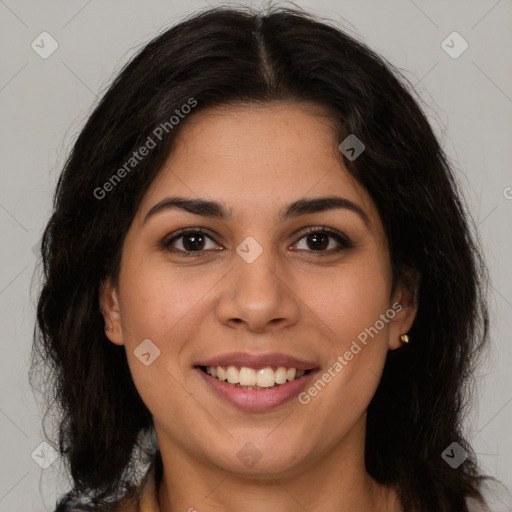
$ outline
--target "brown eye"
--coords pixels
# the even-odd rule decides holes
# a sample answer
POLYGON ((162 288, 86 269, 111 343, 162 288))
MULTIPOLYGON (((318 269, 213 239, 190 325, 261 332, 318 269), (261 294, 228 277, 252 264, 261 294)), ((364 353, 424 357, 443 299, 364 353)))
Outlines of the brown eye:
MULTIPOLYGON (((185 229, 175 233, 163 240, 161 244, 162 248, 168 251, 186 256, 199 256, 213 250, 221 250, 210 235, 200 229, 185 229), (208 242, 212 242, 209 248, 208 242)), ((297 244, 302 240, 306 240, 306 247, 298 250, 329 255, 353 247, 352 242, 343 234, 330 228, 322 227, 309 228, 302 236, 297 244)))
POLYGON ((345 249, 352 248, 353 246, 352 242, 344 234, 326 227, 319 227, 315 228, 311 228, 302 236, 300 240, 306 239, 307 252, 315 252, 331 254, 334 252, 338 252, 345 249), (334 246, 327 250, 331 244, 331 240, 334 240, 334 246))
POLYGON ((165 239, 161 244, 163 248, 172 252, 185 253, 199 253, 214 249, 218 246, 213 242, 213 247, 206 247, 208 241, 214 242, 211 237, 201 230, 183 230, 169 238, 165 239))
POLYGON ((190 233, 192 234, 183 235, 181 236, 182 242, 181 242, 185 250, 189 250, 194 251, 203 249, 205 244, 205 235, 198 233, 190 233))
POLYGON ((330 236, 324 233, 314 233, 306 236, 306 238, 309 243, 309 247, 314 250, 319 250, 326 249, 329 244, 329 240, 330 236))

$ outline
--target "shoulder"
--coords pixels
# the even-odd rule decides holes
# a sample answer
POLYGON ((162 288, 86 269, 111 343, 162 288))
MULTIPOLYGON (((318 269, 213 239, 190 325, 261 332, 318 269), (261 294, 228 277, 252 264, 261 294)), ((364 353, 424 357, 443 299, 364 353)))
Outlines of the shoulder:
POLYGON ((468 508, 468 512, 508 512, 512 511, 512 493, 510 489, 500 482, 492 478, 488 478, 482 482, 479 488, 485 501, 485 505, 472 498, 467 498, 466 502, 468 508))

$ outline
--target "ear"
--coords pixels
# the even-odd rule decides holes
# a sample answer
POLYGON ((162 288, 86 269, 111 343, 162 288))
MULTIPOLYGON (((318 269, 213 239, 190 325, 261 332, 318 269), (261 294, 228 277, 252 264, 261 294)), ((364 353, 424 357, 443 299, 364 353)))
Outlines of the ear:
POLYGON ((397 285, 391 301, 391 307, 395 312, 394 318, 390 321, 389 336, 389 349, 394 350, 403 346, 399 336, 408 333, 413 324, 417 312, 418 304, 419 276, 411 273, 402 279, 397 285))
POLYGON ((121 327, 121 315, 117 290, 110 277, 109 277, 100 285, 99 301, 105 324, 105 333, 109 340, 115 344, 120 345, 124 344, 122 328, 121 327))

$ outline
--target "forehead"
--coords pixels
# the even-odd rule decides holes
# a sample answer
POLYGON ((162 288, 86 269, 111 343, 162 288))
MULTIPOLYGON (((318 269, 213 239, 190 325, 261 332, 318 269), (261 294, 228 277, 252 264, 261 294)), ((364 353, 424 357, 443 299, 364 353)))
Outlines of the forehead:
POLYGON ((155 203, 170 195, 189 197, 206 197, 225 203, 236 220, 264 213, 274 215, 282 211, 282 206, 300 198, 336 195, 358 203, 367 213, 370 219, 376 215, 376 209, 367 193, 345 168, 338 148, 339 142, 334 125, 321 107, 314 104, 300 104, 284 102, 269 104, 254 104, 219 107, 196 112, 185 120, 165 165, 148 190, 141 206, 146 211, 155 203))
MULTIPOLYGON (((327 164, 332 166, 335 161, 340 160, 337 139, 333 123, 321 106, 310 103, 273 102, 262 104, 241 104, 224 106, 201 111, 187 118, 177 138, 175 149, 169 160, 169 164, 186 157, 197 161, 214 156, 222 160, 222 165, 244 161, 244 165, 238 168, 241 174, 245 169, 254 170, 256 166, 261 173, 268 165, 279 166, 274 170, 295 168, 297 173, 301 173, 313 161, 317 168, 327 164)), ((208 161, 213 167, 216 162, 208 161)))

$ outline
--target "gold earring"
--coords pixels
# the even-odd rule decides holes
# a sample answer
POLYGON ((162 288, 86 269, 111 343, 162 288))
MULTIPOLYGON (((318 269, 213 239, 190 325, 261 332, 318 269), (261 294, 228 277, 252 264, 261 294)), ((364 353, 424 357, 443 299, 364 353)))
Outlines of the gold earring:
POLYGON ((406 334, 404 334, 400 336, 400 339, 402 343, 407 344, 409 343, 409 336, 406 334))

